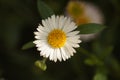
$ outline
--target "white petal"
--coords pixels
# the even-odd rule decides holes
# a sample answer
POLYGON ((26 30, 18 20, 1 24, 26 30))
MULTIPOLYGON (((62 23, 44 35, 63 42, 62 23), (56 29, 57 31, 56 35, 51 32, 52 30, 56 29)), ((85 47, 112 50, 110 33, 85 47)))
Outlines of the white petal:
POLYGON ((71 56, 68 49, 64 46, 63 48, 67 56, 66 59, 67 57, 67 59, 71 57, 71 56))
POLYGON ((56 25, 56 20, 55 15, 52 15, 51 18, 51 26, 55 28, 56 27, 55 23, 56 25))
POLYGON ((103 24, 103 15, 97 7, 91 4, 86 3, 84 6, 85 8, 85 15, 89 18, 91 23, 94 23, 103 24))
POLYGON ((72 43, 68 41, 66 43, 75 48, 80 47, 79 44, 75 43, 72 43))
POLYGON ((42 42, 40 40, 36 40, 32 42, 35 44, 39 44, 39 42, 42 42))
POLYGON ((52 54, 54 54, 53 59, 55 63, 57 60, 57 51, 58 50, 54 49, 54 53, 52 54))
POLYGON ((77 52, 73 49, 75 48, 72 48, 70 45, 66 44, 64 47, 66 48, 71 56, 72 56, 74 55, 72 54, 77 52))
POLYGON ((41 40, 47 39, 48 34, 46 33, 44 33, 34 32, 35 36, 36 34, 35 38, 38 39, 43 39, 41 40))
POLYGON ((50 51, 51 53, 52 49, 48 47, 49 48, 46 48, 45 52, 45 56, 47 59, 50 55, 50 51))
POLYGON ((64 52, 63 48, 60 48, 61 55, 63 60, 65 61, 66 59, 65 50, 64 52))
POLYGON ((49 29, 49 30, 48 34, 53 28, 52 29, 49 23, 48 19, 47 19, 44 21, 46 26, 45 27, 49 29))
POLYGON ((47 44, 46 40, 36 40, 32 42, 35 44, 38 45, 46 45, 47 44))
POLYGON ((55 29, 53 25, 52 26, 52 21, 49 17, 48 19, 48 24, 51 30, 55 29))
POLYGON ((62 16, 59 18, 59 22, 58 20, 59 24, 58 25, 59 29, 62 29, 65 23, 66 23, 67 17, 62 16))
POLYGON ((63 46, 61 49, 61 51, 62 57, 64 61, 69 58, 69 54, 68 56, 63 46))
POLYGON ((60 54, 60 49, 59 48, 55 50, 58 50, 56 51, 57 57, 59 61, 62 61, 61 52, 60 54))
POLYGON ((55 29, 58 29, 59 27, 59 16, 56 16, 55 25, 55 29))
POLYGON ((51 28, 47 19, 46 20, 42 20, 42 23, 45 29, 48 33, 51 31, 51 28))
POLYGON ((36 29, 40 32, 47 32, 44 27, 39 24, 38 28, 36 29))
POLYGON ((67 36, 73 36, 77 35, 80 31, 75 31, 67 33, 67 36))
POLYGON ((54 59, 54 48, 50 53, 49 59, 52 60, 54 59))
POLYGON ((41 55, 45 57, 47 46, 43 45, 45 46, 41 46, 43 47, 37 49, 41 50, 40 55, 41 55))
POLYGON ((81 43, 81 40, 78 38, 72 37, 68 37, 67 40, 68 41, 72 43, 81 43))
POLYGON ((68 20, 68 24, 67 22, 65 26, 64 24, 63 32, 64 31, 67 33, 72 31, 78 27, 74 25, 76 24, 73 22, 69 22, 68 20))
POLYGON ((36 39, 45 40, 47 37, 48 36, 35 36, 36 39))

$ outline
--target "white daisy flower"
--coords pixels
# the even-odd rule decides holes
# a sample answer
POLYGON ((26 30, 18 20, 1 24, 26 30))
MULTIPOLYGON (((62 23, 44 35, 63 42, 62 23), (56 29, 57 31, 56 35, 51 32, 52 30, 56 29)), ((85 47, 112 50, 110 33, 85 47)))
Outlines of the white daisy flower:
POLYGON ((67 6, 66 9, 67 16, 71 17, 78 25, 88 23, 97 23, 102 24, 104 21, 103 16, 101 12, 98 8, 99 7, 97 7, 91 3, 80 1, 70 1, 67 6))
POLYGON ((80 35, 78 35, 79 31, 74 31, 77 27, 74 22, 71 21, 71 19, 63 16, 57 16, 53 15, 47 19, 43 20, 42 21, 42 25, 39 25, 36 32, 34 32, 36 40, 32 43, 35 43, 38 51, 40 51, 40 55, 46 58, 48 58, 53 61, 56 62, 57 60, 61 61, 64 60, 64 61, 74 55, 72 54, 77 52, 75 51, 74 47, 75 48, 81 47, 79 45, 80 42, 81 44, 80 35))
POLYGON ((85 2, 81 2, 79 3, 83 4, 84 8, 84 16, 85 14, 88 19, 89 19, 88 23, 94 23, 103 24, 104 21, 102 12, 101 12, 99 8, 91 3, 85 2))
MULTIPOLYGON (((71 17, 77 25, 85 24, 90 23, 94 23, 103 24, 104 22, 103 15, 99 9, 94 5, 90 3, 82 1, 70 1, 67 6, 66 9, 67 16, 71 17)), ((94 39, 98 34, 99 33, 96 33, 92 34, 83 34, 79 36, 81 36, 81 40, 84 41, 88 41, 94 39)))

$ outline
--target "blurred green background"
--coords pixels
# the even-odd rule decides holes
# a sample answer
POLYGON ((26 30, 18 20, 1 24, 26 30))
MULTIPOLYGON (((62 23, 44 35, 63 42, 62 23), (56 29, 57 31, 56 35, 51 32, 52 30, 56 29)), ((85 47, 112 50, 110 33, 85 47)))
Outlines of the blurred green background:
MULTIPOLYGON (((107 27, 101 34, 98 38, 89 42, 84 43, 81 43, 81 47, 87 50, 88 50, 88 52, 81 49, 81 51, 76 54, 70 59, 64 62, 59 62, 55 63, 48 60, 46 64, 47 64, 47 70, 45 71, 40 70, 39 68, 34 65, 34 61, 39 60, 43 58, 39 56, 39 52, 37 52, 36 48, 29 49, 27 50, 23 50, 21 49, 24 44, 32 40, 34 40, 34 35, 33 33, 36 29, 39 23, 41 23, 41 18, 38 11, 37 4, 37 0, 0 0, 0 43, 1 41, 0 48, 0 80, 120 80, 120 46, 119 48, 120 42, 120 0, 84 0, 92 3, 96 5, 100 8, 104 15, 105 20, 105 24, 107 27)), ((54 10, 56 14, 64 14, 64 11, 66 6, 69 1, 70 0, 44 0, 44 2, 48 5, 54 10)))

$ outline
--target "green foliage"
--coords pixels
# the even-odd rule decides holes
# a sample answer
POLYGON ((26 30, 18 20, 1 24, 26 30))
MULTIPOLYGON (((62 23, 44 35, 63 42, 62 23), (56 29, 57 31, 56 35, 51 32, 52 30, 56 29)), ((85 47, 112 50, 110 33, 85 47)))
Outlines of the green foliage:
POLYGON ((22 49, 24 50, 27 49, 35 47, 35 43, 34 45, 33 41, 31 41, 23 45, 22 49))
POLYGON ((49 17, 54 14, 53 10, 47 5, 42 1, 41 0, 37 0, 37 2, 38 10, 42 18, 45 19, 49 17))
POLYGON ((104 25, 93 23, 87 23, 89 24, 85 24, 79 25, 77 29, 80 31, 80 34, 88 34, 97 33, 103 30, 105 27, 104 25))
POLYGON ((96 72, 93 78, 93 80, 108 80, 107 75, 107 69, 103 66, 99 66, 101 67, 97 67, 96 72))
POLYGON ((98 58, 104 59, 112 54, 114 47, 113 45, 104 45, 97 41, 98 42, 94 41, 92 45, 92 47, 93 53, 94 53, 98 56, 100 57, 98 58))
POLYGON ((35 65, 39 68, 44 71, 47 69, 47 65, 45 64, 45 60, 39 61, 41 60, 37 60, 36 62, 35 60, 35 65))
POLYGON ((93 55, 89 58, 85 59, 85 64, 92 66, 97 66, 95 65, 100 66, 104 64, 101 60, 98 60, 100 59, 93 55))
POLYGON ((101 73, 96 73, 93 80, 107 80, 107 76, 101 73))

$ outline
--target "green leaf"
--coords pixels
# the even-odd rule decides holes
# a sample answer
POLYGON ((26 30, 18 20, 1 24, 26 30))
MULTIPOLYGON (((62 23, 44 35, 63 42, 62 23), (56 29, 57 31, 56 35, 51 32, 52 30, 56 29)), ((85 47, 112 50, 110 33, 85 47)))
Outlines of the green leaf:
POLYGON ((47 67, 44 61, 37 60, 35 63, 35 65, 39 68, 44 71, 48 68, 47 67))
POLYGON ((37 4, 38 10, 40 14, 43 19, 47 18, 54 14, 53 10, 47 5, 43 2, 41 0, 37 0, 37 4))
POLYGON ((94 66, 96 64, 94 60, 93 62, 93 60, 88 58, 89 59, 87 59, 83 62, 86 62, 84 63, 90 66, 94 66))
POLYGON ((78 26, 77 28, 80 32, 80 34, 88 34, 97 33, 103 30, 105 27, 104 25, 93 23, 89 23, 87 24, 83 24, 78 26))
POLYGON ((100 73, 96 73, 93 80, 107 80, 107 76, 104 74, 100 73))
POLYGON ((111 46, 106 46, 104 49, 104 51, 102 55, 104 58, 110 55, 110 53, 111 55, 114 48, 114 46, 110 45, 111 46), (106 48, 106 49, 105 50, 105 48, 106 48))
POLYGON ((108 59, 107 59, 105 64, 108 65, 106 66, 110 68, 108 69, 112 69, 118 74, 114 74, 118 76, 119 73, 120 75, 120 65, 118 60, 112 55, 111 56, 110 55, 108 59))
POLYGON ((96 72, 93 78, 93 80, 107 80, 107 77, 108 71, 105 66, 99 66, 98 68, 97 66, 96 72))
POLYGON ((107 58, 106 57, 110 56, 114 48, 114 46, 112 45, 106 45, 102 44, 98 41, 94 41, 92 45, 93 52, 101 59, 103 60, 107 58))
POLYGON ((102 66, 103 64, 104 63, 95 56, 96 55, 91 55, 90 58, 85 59, 84 63, 85 61, 85 65, 86 64, 90 66, 99 65, 97 66, 102 66))
POLYGON ((31 41, 29 42, 24 45, 23 46, 22 48, 23 50, 28 49, 36 46, 35 45, 33 42, 34 41, 31 41))

